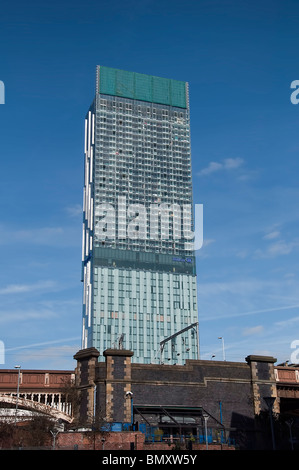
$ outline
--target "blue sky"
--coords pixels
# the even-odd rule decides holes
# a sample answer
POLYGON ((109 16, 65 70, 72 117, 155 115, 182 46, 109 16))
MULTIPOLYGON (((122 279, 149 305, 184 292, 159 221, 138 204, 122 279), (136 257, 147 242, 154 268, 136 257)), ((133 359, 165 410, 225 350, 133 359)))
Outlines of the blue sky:
POLYGON ((188 0, 68 1, 36 2, 2 2, 0 18, 0 79, 5 83, 5 105, 0 105, 1 205, 0 238, 0 340, 5 344, 5 368, 20 364, 24 368, 72 369, 75 365, 72 357, 81 347, 81 212, 83 177, 83 134, 85 114, 93 98, 96 64, 188 81, 190 91, 194 202, 204 206, 204 246, 198 253, 199 314, 201 358, 222 360, 222 345, 219 336, 224 337, 226 360, 241 361, 249 354, 275 355, 279 362, 290 359, 293 341, 299 340, 299 236, 298 232, 299 204, 298 172, 299 130, 299 107, 290 103, 291 81, 299 79, 298 60, 299 5, 297 0, 188 0))

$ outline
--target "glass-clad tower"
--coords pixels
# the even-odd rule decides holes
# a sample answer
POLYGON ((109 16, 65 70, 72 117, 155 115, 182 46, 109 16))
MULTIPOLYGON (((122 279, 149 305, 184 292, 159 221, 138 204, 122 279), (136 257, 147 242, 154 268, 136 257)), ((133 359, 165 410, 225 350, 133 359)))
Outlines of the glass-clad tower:
POLYGON ((192 199, 190 133, 188 86, 185 82, 97 66, 95 98, 85 118, 85 169, 83 209, 82 277, 83 285, 83 325, 82 348, 96 347, 102 355, 104 349, 120 347, 134 351, 133 362, 183 364, 187 358, 198 359, 197 302, 196 267, 192 241, 193 218, 192 199))

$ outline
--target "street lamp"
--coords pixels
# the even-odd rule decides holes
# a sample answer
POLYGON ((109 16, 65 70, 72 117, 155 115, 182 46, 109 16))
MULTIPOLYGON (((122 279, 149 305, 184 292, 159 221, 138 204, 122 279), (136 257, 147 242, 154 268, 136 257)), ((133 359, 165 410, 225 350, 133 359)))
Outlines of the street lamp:
POLYGON ((202 415, 204 419, 205 427, 205 436, 206 446, 206 450, 208 450, 208 442, 207 427, 207 423, 209 416, 206 412, 203 412, 202 415))
POLYGON ((94 383, 93 396, 93 427, 95 428, 97 424, 96 421, 96 399, 97 387, 94 383))
POLYGON ((224 338, 223 337, 219 337, 217 338, 222 340, 223 357, 223 361, 227 360, 225 358, 225 351, 224 342, 224 338))
POLYGON ((293 442, 292 431, 293 420, 291 419, 290 419, 286 421, 286 423, 289 428, 290 437, 291 449, 294 450, 293 442))
POLYGON ((19 391, 20 378, 20 374, 21 366, 16 364, 15 369, 18 369, 18 374, 17 391, 16 405, 15 414, 15 424, 16 426, 17 415, 18 407, 19 391))
POLYGON ((126 393, 126 397, 131 399, 131 425, 133 428, 133 393, 131 391, 127 391, 126 393))
POLYGON ((264 397, 264 399, 266 403, 269 410, 270 420, 271 427, 272 441, 273 450, 275 450, 275 440, 273 424, 273 420, 272 411, 275 400, 275 397, 264 397))
POLYGON ((60 431, 56 429, 52 430, 50 430, 51 435, 52 433, 53 438, 53 442, 52 449, 55 450, 56 448, 56 438, 60 431))

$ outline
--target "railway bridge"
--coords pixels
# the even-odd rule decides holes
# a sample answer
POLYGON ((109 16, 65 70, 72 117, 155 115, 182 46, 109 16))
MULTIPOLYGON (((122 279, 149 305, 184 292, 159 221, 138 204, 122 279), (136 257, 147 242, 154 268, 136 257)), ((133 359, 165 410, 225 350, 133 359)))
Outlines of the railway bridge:
POLYGON ((68 393, 68 388, 70 384, 74 382, 75 376, 74 371, 46 370, 34 370, 0 369, 0 419, 9 421, 14 420, 20 421, 25 419, 34 414, 46 414, 58 421, 69 423, 73 421, 72 408, 68 393))

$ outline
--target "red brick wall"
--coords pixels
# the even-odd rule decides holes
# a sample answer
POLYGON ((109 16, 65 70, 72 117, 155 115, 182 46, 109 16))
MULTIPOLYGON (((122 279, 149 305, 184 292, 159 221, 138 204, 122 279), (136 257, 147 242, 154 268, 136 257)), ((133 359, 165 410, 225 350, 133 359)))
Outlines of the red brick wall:
MULTIPOLYGON (((103 449, 103 444, 102 442, 103 434, 91 432, 66 432, 58 434, 56 441, 56 449, 74 449, 75 444, 79 450, 99 450, 103 449)), ((130 443, 134 442, 135 449, 139 450, 143 450, 144 440, 144 435, 139 432, 111 432, 104 435, 105 440, 104 445, 104 450, 130 450, 130 443)))
MULTIPOLYGON (((166 442, 146 443, 144 441, 144 435, 139 432, 113 432, 105 434, 104 450, 130 450, 130 443, 134 443, 135 450, 144 450, 151 451, 160 450, 171 451, 174 447, 173 443, 169 446, 166 442)), ((58 434, 56 441, 56 449, 66 449, 73 450, 75 445, 79 450, 103 450, 103 444, 102 442, 103 434, 90 432, 65 432, 58 434)), ((209 450, 235 450, 234 447, 225 445, 213 444, 209 444, 209 450)), ((206 450, 206 444, 193 444, 193 450, 206 450)))

